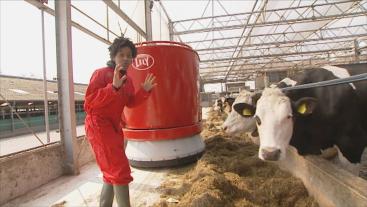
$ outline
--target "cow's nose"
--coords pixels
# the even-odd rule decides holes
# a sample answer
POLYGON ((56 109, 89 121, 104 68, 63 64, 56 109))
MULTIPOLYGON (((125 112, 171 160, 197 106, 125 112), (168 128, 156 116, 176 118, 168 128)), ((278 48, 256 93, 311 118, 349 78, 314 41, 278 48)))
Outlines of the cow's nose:
POLYGON ((279 149, 268 147, 269 148, 265 148, 261 150, 262 156, 264 159, 265 160, 271 161, 275 161, 279 160, 280 156, 281 150, 279 149))

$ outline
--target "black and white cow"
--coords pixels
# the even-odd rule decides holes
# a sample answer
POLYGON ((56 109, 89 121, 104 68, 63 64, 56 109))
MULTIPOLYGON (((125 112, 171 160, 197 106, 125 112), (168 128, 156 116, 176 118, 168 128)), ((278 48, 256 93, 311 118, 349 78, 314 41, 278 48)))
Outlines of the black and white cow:
POLYGON ((223 106, 223 110, 226 114, 230 114, 232 110, 232 106, 235 100, 235 98, 231 97, 227 97, 225 98, 224 99, 223 106))
POLYGON ((221 97, 221 98, 216 100, 213 106, 213 109, 217 111, 224 112, 228 114, 231 112, 232 106, 235 99, 236 98, 228 97, 221 97))
MULTIPOLYGON (((258 100, 262 94, 260 93, 251 92, 243 89, 235 99, 232 105, 232 109, 222 126, 226 133, 230 135, 234 135, 242 133, 250 133, 250 135, 254 137, 258 136, 256 129, 256 123, 254 117, 256 106, 257 99, 258 100)), ((294 86, 297 82, 287 77, 282 80, 276 84, 271 87, 285 88, 283 87, 294 86)))
MULTIPOLYGON (((280 88, 268 88, 264 90, 261 97, 257 102, 255 116, 258 131, 260 138, 259 159, 276 161, 285 157, 286 149, 289 144, 295 147, 300 155, 315 154, 320 154, 322 150, 330 147, 337 146, 340 151, 347 160, 352 163, 356 163, 360 162, 362 153, 367 144, 367 127, 366 123, 367 115, 367 80, 355 83, 288 91, 283 93, 280 88)), ((347 70, 341 67, 329 66, 322 68, 307 70, 299 76, 294 79, 298 84, 311 83, 334 79, 367 72, 367 64, 362 64, 347 70)))
POLYGON ((223 102, 221 98, 216 100, 215 101, 215 102, 213 106, 213 108, 216 112, 217 111, 223 112, 223 102))
POLYGON ((223 130, 228 134, 231 135, 235 135, 244 132, 252 132, 256 130, 256 126, 254 118, 251 116, 244 116, 248 112, 244 111, 238 111, 238 108, 246 105, 247 106, 254 108, 253 105, 253 99, 254 93, 243 89, 235 99, 232 105, 232 109, 222 126, 223 130))

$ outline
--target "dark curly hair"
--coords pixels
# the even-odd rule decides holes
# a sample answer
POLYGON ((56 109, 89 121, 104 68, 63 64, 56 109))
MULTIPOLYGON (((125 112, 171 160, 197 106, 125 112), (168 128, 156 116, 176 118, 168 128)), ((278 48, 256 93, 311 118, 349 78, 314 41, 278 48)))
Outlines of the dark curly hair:
POLYGON ((137 50, 133 42, 128 38, 122 36, 115 39, 114 40, 112 44, 108 49, 110 53, 110 59, 107 63, 107 66, 110 67, 115 68, 116 66, 115 60, 114 62, 113 59, 119 51, 121 48, 128 47, 130 48, 132 53, 132 57, 135 58, 137 55, 137 50))

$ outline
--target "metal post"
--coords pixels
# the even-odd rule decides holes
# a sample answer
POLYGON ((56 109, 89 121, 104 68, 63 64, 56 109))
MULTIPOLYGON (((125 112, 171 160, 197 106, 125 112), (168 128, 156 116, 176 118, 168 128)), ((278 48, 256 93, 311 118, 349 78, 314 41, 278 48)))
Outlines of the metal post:
POLYGON ((162 24, 162 20, 161 11, 162 10, 160 7, 159 12, 159 21, 160 19, 159 24, 159 32, 160 36, 159 34, 159 40, 162 40, 162 26, 161 28, 162 24))
POLYGON ((354 42, 354 48, 355 60, 358 61, 359 61, 359 54, 360 56, 359 47, 359 43, 357 39, 355 39, 354 42))
POLYGON ((73 76, 72 59, 71 18, 71 5, 70 0, 64 0, 62 1, 55 1, 55 8, 56 16, 55 14, 57 57, 57 69, 58 91, 59 121, 60 119, 60 132, 64 155, 64 170, 65 174, 79 174, 79 167, 77 157, 78 148, 76 136, 75 109, 73 76))
POLYGON ((26 111, 27 115, 25 116, 27 116, 26 120, 27 120, 29 126, 31 126, 30 112, 31 110, 29 105, 27 104, 26 108, 27 106, 26 111))
MULTIPOLYGON (((109 9, 107 5, 106 6, 106 24, 107 28, 106 33, 107 31, 107 40, 109 41, 110 40, 109 35, 110 31, 109 33, 109 9)), ((119 1, 118 2, 119 4, 119 1)), ((120 5, 119 6, 120 8, 120 5)))
POLYGON ((153 3, 153 1, 149 0, 144 0, 145 2, 145 18, 146 28, 146 32, 147 38, 146 36, 146 41, 152 41, 153 38, 152 33, 152 25, 151 10, 153 3))
POLYGON ((269 86, 269 79, 267 74, 265 71, 264 75, 263 79, 264 77, 264 86, 265 88, 269 86))
MULTIPOLYGON (((11 121, 11 130, 13 133, 15 129, 14 122, 14 118, 13 107, 10 107, 11 121)), ((15 106, 15 101, 13 101, 13 106, 15 106)))
POLYGON ((174 41, 174 36, 173 23, 170 21, 168 24, 169 31, 169 35, 170 41, 174 41))
MULTIPOLYGON (((141 29, 139 25, 138 25, 126 14, 111 0, 103 0, 104 3, 113 11, 127 23, 141 35, 145 38, 147 38, 147 34, 141 29)), ((109 42, 108 44, 110 44, 109 42)))
POLYGON ((199 82, 200 86, 200 92, 205 92, 204 88, 204 84, 203 81, 200 80, 199 82))
POLYGON ((43 79, 44 105, 45 126, 46 130, 47 143, 50 143, 49 120, 48 99, 47 92, 47 84, 46 67, 46 63, 45 44, 45 38, 44 19, 44 12, 45 11, 41 10, 41 14, 42 32, 42 41, 43 59, 43 79))

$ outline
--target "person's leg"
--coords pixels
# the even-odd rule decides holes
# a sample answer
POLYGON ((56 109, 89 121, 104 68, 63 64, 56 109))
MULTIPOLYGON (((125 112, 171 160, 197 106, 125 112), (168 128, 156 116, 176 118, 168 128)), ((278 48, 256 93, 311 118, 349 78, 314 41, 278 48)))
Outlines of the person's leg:
POLYGON ((130 207, 129 189, 129 186, 127 185, 113 185, 115 195, 118 206, 119 207, 130 207))
POLYGON ((113 185, 109 184, 104 182, 103 185, 100 197, 100 207, 112 207, 114 196, 114 192, 113 185))

